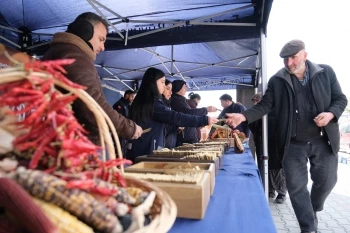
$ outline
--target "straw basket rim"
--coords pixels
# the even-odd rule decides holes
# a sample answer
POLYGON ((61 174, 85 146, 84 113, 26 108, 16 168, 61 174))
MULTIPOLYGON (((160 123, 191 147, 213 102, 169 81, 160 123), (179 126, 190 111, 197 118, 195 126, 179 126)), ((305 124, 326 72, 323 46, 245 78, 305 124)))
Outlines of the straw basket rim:
MULTIPOLYGON (((12 67, 8 68, 0 69, 0 85, 6 83, 18 81, 26 79, 30 75, 35 75, 44 78, 51 78, 54 80, 54 84, 76 95, 94 114, 99 130, 103 156, 103 160, 106 160, 105 152, 104 149, 106 148, 111 159, 115 159, 116 155, 113 144, 113 141, 110 132, 111 131, 117 145, 118 157, 122 158, 121 148, 117 132, 112 122, 109 117, 100 106, 88 93, 81 89, 76 89, 68 85, 57 79, 53 75, 43 72, 23 71, 12 67)), ((143 180, 138 180, 132 177, 124 176, 131 188, 132 187, 137 187, 149 191, 155 191, 157 202, 154 202, 152 208, 159 208, 159 210, 150 224, 139 229, 135 232, 139 233, 167 232, 173 224, 175 220, 177 212, 177 206, 167 193, 162 190, 151 183, 143 180)), ((123 164, 120 171, 125 176, 123 164)))

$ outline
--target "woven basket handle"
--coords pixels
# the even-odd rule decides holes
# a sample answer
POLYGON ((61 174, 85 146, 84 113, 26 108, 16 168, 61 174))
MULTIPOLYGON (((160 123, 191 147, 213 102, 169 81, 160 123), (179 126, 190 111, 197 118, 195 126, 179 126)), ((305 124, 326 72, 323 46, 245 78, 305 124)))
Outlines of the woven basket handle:
MULTIPOLYGON (((33 75, 44 78, 53 78, 56 85, 74 94, 85 103, 88 109, 92 111, 96 119, 97 124, 99 131, 99 135, 101 143, 102 148, 102 160, 106 162, 106 155, 105 148, 107 149, 110 159, 116 159, 115 149, 113 145, 113 141, 110 132, 111 131, 116 143, 118 158, 122 158, 122 152, 120 144, 116 130, 112 122, 109 117, 96 101, 85 91, 81 89, 76 89, 64 83, 50 75, 46 73, 36 72, 30 72, 30 74, 26 72, 16 70, 16 68, 7 68, 5 74, 5 69, 0 72, 0 84, 11 82, 18 81, 26 79, 27 75, 33 75)), ((123 174, 124 172, 124 165, 121 165, 120 169, 123 174)))

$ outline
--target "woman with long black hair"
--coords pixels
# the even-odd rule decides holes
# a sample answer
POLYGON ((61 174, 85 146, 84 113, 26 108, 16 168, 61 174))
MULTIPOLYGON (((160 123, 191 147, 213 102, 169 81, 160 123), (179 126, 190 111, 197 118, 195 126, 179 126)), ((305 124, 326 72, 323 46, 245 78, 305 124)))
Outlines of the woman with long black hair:
POLYGON ((170 124, 187 127, 199 127, 218 122, 216 118, 205 116, 207 115, 197 116, 189 115, 173 111, 164 104, 162 100, 162 94, 165 88, 165 75, 161 70, 154 68, 148 68, 144 75, 138 92, 131 107, 130 114, 131 119, 141 126, 144 129, 151 128, 150 132, 142 134, 140 138, 136 140, 132 140, 126 157, 131 160, 134 161, 136 157, 143 155, 152 154, 153 151, 164 147, 165 142, 164 137, 164 124, 170 124))

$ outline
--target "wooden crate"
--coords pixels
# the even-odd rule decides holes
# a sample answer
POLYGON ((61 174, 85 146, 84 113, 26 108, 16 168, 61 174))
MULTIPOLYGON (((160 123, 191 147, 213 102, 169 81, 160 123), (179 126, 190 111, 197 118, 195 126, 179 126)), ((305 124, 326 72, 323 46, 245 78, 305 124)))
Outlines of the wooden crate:
MULTIPOLYGON (((165 162, 182 162, 201 163, 213 163, 215 167, 215 174, 218 174, 219 170, 220 170, 220 157, 215 158, 215 160, 201 160, 189 159, 185 159, 174 157, 169 157, 149 155, 143 155, 145 156, 140 156, 136 157, 135 161, 136 163, 146 161, 165 162)), ((221 157, 222 160, 224 158, 222 157, 221 157)))
MULTIPOLYGON (((141 162, 125 168, 125 171, 130 172, 154 173, 164 172, 165 173, 170 170, 171 171, 194 171, 191 169, 174 169, 174 167, 182 166, 186 164, 188 162, 141 162)), ((215 184, 215 167, 213 163, 199 163, 191 162, 191 166, 194 167, 198 166, 201 170, 201 171, 208 172, 210 175, 210 195, 212 196, 214 192, 215 184)))
POLYGON ((216 139, 211 139, 208 141, 213 142, 217 142, 215 141, 220 142, 225 142, 229 143, 230 147, 233 148, 235 147, 235 143, 233 138, 214 138, 216 139))
MULTIPOLYGON (((204 172, 203 176, 198 184, 186 184, 174 183, 158 182, 148 181, 150 182, 167 192, 177 205, 177 217, 187 218, 194 219, 200 219, 204 218, 205 214, 210 198, 210 173, 204 172)), ((129 175, 127 170, 126 170, 125 176, 129 175)))

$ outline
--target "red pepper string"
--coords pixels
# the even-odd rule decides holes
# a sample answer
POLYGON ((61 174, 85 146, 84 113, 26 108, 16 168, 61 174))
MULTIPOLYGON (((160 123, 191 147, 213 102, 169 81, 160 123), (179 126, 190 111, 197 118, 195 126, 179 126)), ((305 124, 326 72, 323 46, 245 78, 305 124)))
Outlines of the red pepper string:
POLYGON ((28 129, 26 133, 17 137, 13 143, 16 150, 23 152, 34 153, 31 159, 29 167, 32 169, 37 167, 39 163, 46 168, 45 172, 54 173, 57 171, 62 171, 72 175, 79 173, 84 182, 80 180, 69 184, 70 187, 78 187, 81 185, 86 188, 91 192, 103 195, 114 195, 117 191, 102 187, 96 186, 92 181, 97 178, 106 181, 115 180, 125 187, 125 181, 119 172, 113 171, 114 168, 123 164, 131 164, 131 161, 123 159, 117 159, 105 162, 100 161, 98 152, 102 148, 93 144, 87 137, 88 132, 81 126, 75 117, 70 104, 78 97, 69 93, 64 95, 55 88, 54 80, 51 76, 45 77, 37 76, 31 72, 46 72, 50 74, 55 78, 72 87, 77 88, 85 89, 85 87, 73 83, 64 76, 66 73, 62 66, 71 64, 75 61, 71 59, 66 60, 50 61, 41 62, 37 61, 25 64, 24 69, 29 72, 27 79, 0 85, 0 106, 16 106, 6 112, 11 115, 18 115, 30 112, 30 114, 22 121, 18 123, 18 127, 22 129, 28 129), (19 109, 15 107, 24 104, 25 108, 19 109))

